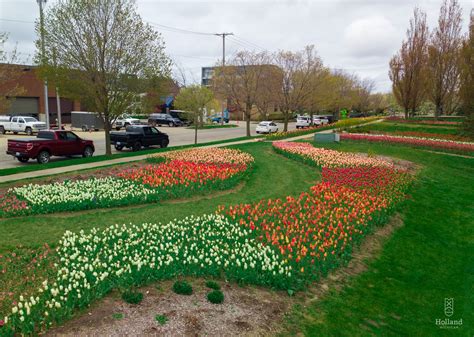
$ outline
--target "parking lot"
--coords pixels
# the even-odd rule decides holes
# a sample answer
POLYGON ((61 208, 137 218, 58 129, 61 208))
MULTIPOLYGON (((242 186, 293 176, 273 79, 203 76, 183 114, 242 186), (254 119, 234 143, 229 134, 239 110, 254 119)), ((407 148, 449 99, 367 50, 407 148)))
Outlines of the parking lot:
MULTIPOLYGON (((235 124, 239 127, 229 128, 218 128, 198 131, 198 143, 202 143, 220 140, 230 139, 245 136, 245 122, 231 122, 231 124, 235 124)), ((31 160, 27 163, 21 163, 11 156, 6 154, 7 146, 7 140, 17 138, 26 138, 29 137, 23 134, 14 135, 9 133, 4 135, 0 135, 0 169, 35 164, 37 161, 31 160)), ((194 130, 183 127, 160 127, 159 130, 168 134, 170 141, 169 146, 185 145, 194 143, 194 130)), ((94 155, 100 155, 105 154, 105 137, 103 131, 91 132, 85 132, 77 130, 72 130, 81 138, 93 140, 96 150, 94 155)), ((251 123, 251 135, 256 135, 255 130, 257 123, 251 123)), ((67 158, 53 157, 50 161, 67 160, 67 158)), ((295 129, 295 122, 289 124, 289 130, 295 129)), ((279 130, 283 130, 283 124, 277 122, 279 130)), ((112 153, 118 153, 112 146, 112 153)))

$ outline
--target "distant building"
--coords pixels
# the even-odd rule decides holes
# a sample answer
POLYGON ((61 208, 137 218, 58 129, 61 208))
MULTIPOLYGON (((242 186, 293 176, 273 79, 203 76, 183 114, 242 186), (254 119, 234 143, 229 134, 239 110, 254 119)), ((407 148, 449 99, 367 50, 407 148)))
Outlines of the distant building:
MULTIPOLYGON (((17 97, 6 97, 12 99, 12 103, 7 112, 8 115, 17 115, 32 116, 44 121, 45 117, 44 102, 45 98, 44 91, 44 84, 37 74, 37 67, 30 65, 6 64, 0 64, 0 67, 17 67, 20 74, 13 79, 4 81, 0 85, 0 95, 5 96, 5 93, 10 91, 9 89, 19 86, 24 89, 22 95, 17 97)), ((81 110, 81 102, 61 97, 60 100, 62 123, 70 123, 71 119, 71 111, 77 111, 81 110)), ((48 103, 51 123, 55 123, 57 116, 57 109, 56 92, 54 86, 48 86, 48 103)))
POLYGON ((215 67, 202 67, 201 80, 201 85, 205 86, 209 86, 211 85, 211 81, 214 74, 215 67))

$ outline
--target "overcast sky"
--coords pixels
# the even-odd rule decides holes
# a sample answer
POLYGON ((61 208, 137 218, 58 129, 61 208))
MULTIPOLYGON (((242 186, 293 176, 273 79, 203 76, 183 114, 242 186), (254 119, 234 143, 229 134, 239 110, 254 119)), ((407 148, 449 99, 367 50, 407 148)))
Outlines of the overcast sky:
MULTIPOLYGON (((272 1, 268 0, 238 1, 137 1, 138 11, 146 22, 192 31, 206 33, 232 32, 236 35, 226 40, 228 59, 238 50, 247 49, 259 51, 265 49, 272 51, 281 49, 294 50, 302 49, 305 45, 314 44, 325 65, 334 68, 340 68, 357 74, 363 78, 372 78, 375 82, 377 91, 385 92, 390 90, 390 82, 387 75, 389 58, 396 52, 405 36, 406 29, 414 7, 417 6, 426 11, 430 28, 435 27, 441 1, 389 0, 316 0, 272 1)), ((191 33, 155 25, 156 29, 161 32, 166 45, 167 52, 178 65, 185 71, 188 82, 200 82, 200 67, 213 65, 222 56, 222 40, 216 36, 191 33)), ((13 44, 17 44, 17 49, 26 63, 30 63, 35 50, 34 43, 35 35, 33 22, 39 17, 36 0, 0 0, 0 31, 9 33, 9 41, 4 49, 11 50, 13 44)), ((467 31, 470 10, 474 7, 474 0, 460 0, 463 11, 463 31, 467 31)), ((51 6, 56 0, 49 0, 46 6, 51 6)))

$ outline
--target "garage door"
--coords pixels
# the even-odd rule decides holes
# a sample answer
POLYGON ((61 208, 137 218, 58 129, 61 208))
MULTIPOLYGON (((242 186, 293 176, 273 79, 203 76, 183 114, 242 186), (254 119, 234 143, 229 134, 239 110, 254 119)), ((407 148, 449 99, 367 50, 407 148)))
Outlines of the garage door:
POLYGON ((14 99, 9 110, 9 114, 15 115, 38 116, 39 112, 39 98, 25 97, 19 97, 14 99))

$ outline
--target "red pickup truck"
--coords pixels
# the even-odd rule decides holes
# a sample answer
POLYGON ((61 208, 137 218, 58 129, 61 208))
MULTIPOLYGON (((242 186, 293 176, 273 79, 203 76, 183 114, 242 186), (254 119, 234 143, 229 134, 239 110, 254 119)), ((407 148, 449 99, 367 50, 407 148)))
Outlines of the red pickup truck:
POLYGON ((70 131, 56 130, 47 130, 43 131, 39 131, 36 138, 12 139, 8 140, 7 154, 14 156, 21 162, 26 163, 30 159, 37 159, 38 163, 42 164, 50 162, 50 156, 64 156, 81 155, 84 157, 91 157, 95 150, 93 142, 89 140, 82 139, 74 133, 70 131))

